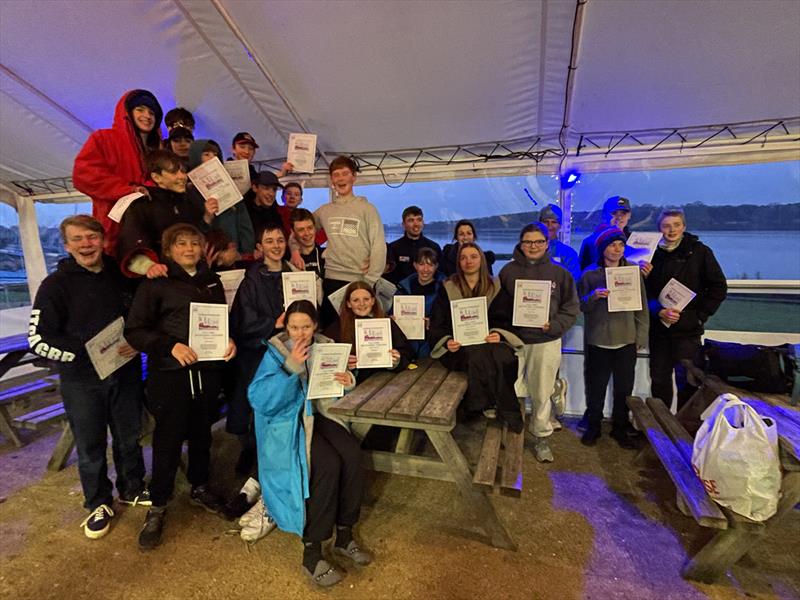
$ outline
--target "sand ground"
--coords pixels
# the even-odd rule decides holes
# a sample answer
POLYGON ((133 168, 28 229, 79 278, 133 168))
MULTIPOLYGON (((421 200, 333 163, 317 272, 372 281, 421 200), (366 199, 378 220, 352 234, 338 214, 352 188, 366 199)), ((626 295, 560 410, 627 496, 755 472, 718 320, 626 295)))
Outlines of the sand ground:
MULTIPOLYGON (((297 537, 277 531, 250 547, 240 540, 233 524, 188 504, 186 480, 180 474, 175 499, 170 506, 163 545, 151 553, 140 553, 135 542, 146 509, 118 505, 112 531, 103 540, 87 540, 78 526, 85 516, 74 455, 66 469, 54 474, 44 469, 60 429, 21 433, 26 445, 19 450, 0 437, 0 599, 167 599, 242 598, 296 599, 320 596, 354 599, 591 599, 800 598, 800 511, 793 512, 778 535, 760 543, 716 585, 683 582, 679 574, 682 565, 712 534, 675 510, 674 488, 657 460, 634 461, 635 452, 621 450, 606 435, 594 449, 581 446, 572 420, 566 428, 551 438, 556 462, 542 466, 532 457, 530 439, 525 446, 523 498, 491 497, 498 513, 519 545, 518 553, 488 547, 452 483, 368 473, 368 490, 357 535, 377 556, 374 564, 358 570, 346 565, 346 579, 334 589, 320 593, 300 575, 301 547, 297 537)), ((232 475, 239 444, 218 427, 214 437, 213 481, 220 490, 232 494, 238 484, 232 475)), ((481 424, 457 427, 457 438, 469 460, 477 460, 481 424)))

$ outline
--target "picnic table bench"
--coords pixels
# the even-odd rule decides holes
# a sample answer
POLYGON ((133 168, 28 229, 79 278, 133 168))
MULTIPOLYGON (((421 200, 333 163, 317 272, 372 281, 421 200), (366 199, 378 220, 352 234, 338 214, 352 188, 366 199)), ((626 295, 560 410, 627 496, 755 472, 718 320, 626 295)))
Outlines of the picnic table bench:
MULTIPOLYGON (((409 369, 398 372, 383 371, 375 374, 359 385, 330 408, 331 412, 350 421, 354 433, 364 436, 371 426, 378 425, 399 428, 401 432, 394 452, 372 450, 366 451, 366 465, 374 470, 395 474, 454 482, 477 522, 484 531, 493 547, 516 550, 516 545, 499 519, 485 489, 473 484, 473 475, 468 462, 452 435, 456 422, 456 410, 467 388, 467 379, 464 373, 448 371, 439 361, 426 359, 419 361, 416 369, 409 369), (411 454, 411 437, 415 431, 423 431, 438 455, 439 459, 411 454)), ((502 480, 518 493, 521 489, 521 466, 522 454, 520 445, 519 455, 503 460, 502 480)), ((501 445, 502 429, 495 425, 487 429, 492 432, 490 448, 501 445)), ((484 481, 488 481, 490 470, 493 484, 499 452, 495 452, 495 467, 481 466, 476 470, 484 474, 484 481)))
POLYGON ((787 397, 749 392, 727 385, 715 376, 706 376, 696 368, 687 365, 693 382, 701 386, 677 415, 673 415, 660 399, 629 397, 627 402, 640 428, 644 431, 652 449, 660 460, 677 489, 677 503, 682 512, 693 517, 699 525, 719 530, 684 567, 681 574, 686 579, 709 583, 715 581, 750 550, 753 545, 778 529, 800 500, 800 411, 789 406, 787 397), (772 418, 777 424, 781 465, 784 472, 779 503, 776 514, 764 522, 753 521, 717 504, 707 493, 703 483, 695 473, 691 460, 694 440, 682 423, 688 423, 694 434, 699 426, 699 416, 721 393, 734 393, 763 416, 772 418))

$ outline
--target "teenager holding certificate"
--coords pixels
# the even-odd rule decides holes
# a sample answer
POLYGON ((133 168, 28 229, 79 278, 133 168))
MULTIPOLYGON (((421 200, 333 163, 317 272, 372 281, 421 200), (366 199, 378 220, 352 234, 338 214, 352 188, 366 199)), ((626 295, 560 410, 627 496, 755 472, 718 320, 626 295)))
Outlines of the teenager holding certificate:
MULTIPOLYGON (((372 562, 372 555, 360 547, 353 536, 353 529, 359 519, 364 487, 364 477, 360 444, 344 423, 328 414, 325 409, 330 400, 306 400, 315 353, 331 339, 317 333, 318 313, 311 302, 300 300, 292 303, 286 310, 286 330, 270 339, 267 350, 249 387, 249 399, 254 411, 259 453, 258 469, 264 502, 269 509, 271 518, 281 530, 302 536, 304 547, 302 562, 304 572, 316 586, 329 587, 341 581, 342 574, 322 557, 322 543, 335 533, 334 554, 362 566, 372 562)), ((355 385, 353 374, 344 370, 333 375, 346 391, 355 385)))
POLYGON ((626 244, 624 231, 615 227, 610 227, 600 233, 595 240, 597 253, 600 257, 598 265, 585 271, 578 284, 581 309, 585 316, 585 384, 587 409, 585 415, 587 426, 581 440, 584 445, 594 446, 601 435, 601 424, 608 382, 613 373, 613 400, 611 437, 624 449, 638 448, 635 438, 640 437, 629 421, 626 399, 633 391, 637 349, 642 349, 646 346, 648 337, 649 315, 643 278, 637 264, 633 266, 633 272, 639 279, 640 309, 613 312, 609 310, 609 298, 615 293, 610 290, 609 277, 613 277, 614 269, 630 265, 624 257, 626 244))
POLYGON ((579 307, 574 280, 566 269, 552 261, 548 254, 548 230, 543 224, 537 222, 525 226, 520 232, 520 242, 514 250, 512 260, 499 272, 501 290, 490 311, 490 320, 498 325, 507 327, 524 341, 524 371, 528 394, 531 399, 533 410, 529 429, 535 438, 534 453, 539 462, 552 462, 553 456, 548 440, 554 429, 555 418, 550 397, 553 390, 561 359, 561 338, 574 324, 579 312, 579 307), (520 319, 522 310, 514 303, 518 283, 550 281, 550 296, 547 305, 547 321, 541 324, 536 321, 527 322, 520 319))
POLYGON ((499 291, 499 283, 490 277, 485 256, 479 247, 474 242, 464 242, 458 250, 456 273, 446 280, 435 300, 431 312, 428 340, 431 347, 431 357, 439 359, 448 369, 466 372, 468 377, 468 387, 461 404, 465 413, 469 416, 483 412, 489 418, 497 417, 515 431, 522 431, 523 425, 520 408, 514 388, 514 383, 517 377, 518 361, 515 350, 522 347, 522 341, 507 330, 491 329, 482 343, 474 345, 463 345, 455 339, 451 307, 453 302, 471 299, 482 299, 489 307, 499 291))
POLYGON ((153 435, 153 465, 150 486, 152 505, 139 536, 139 547, 143 550, 151 550, 161 543, 167 504, 172 495, 184 439, 188 439, 188 464, 187 477, 191 485, 190 502, 213 512, 219 512, 222 502, 208 487, 211 439, 211 426, 217 413, 217 400, 221 384, 223 362, 234 357, 237 348, 230 339, 223 360, 198 362, 198 354, 188 345, 190 330, 190 304, 197 303, 225 305, 224 291, 218 276, 209 270, 203 257, 203 237, 199 230, 189 224, 177 224, 167 228, 162 237, 163 262, 168 268, 167 276, 144 281, 137 290, 128 318, 125 336, 132 347, 148 355, 147 406, 155 418, 155 429, 153 435))
POLYGON ((699 241, 698 237, 687 232, 684 212, 680 209, 664 209, 656 220, 663 237, 652 259, 652 270, 645 280, 651 320, 650 333, 650 360, 651 394, 671 406, 673 394, 672 373, 674 368, 679 408, 690 398, 695 390, 687 384, 685 369, 679 364, 682 359, 693 359, 700 348, 705 323, 717 310, 727 295, 727 281, 711 249, 699 241), (658 301, 662 290, 673 278, 697 295, 681 310, 665 307, 658 301))
MULTIPOLYGON (((386 315, 377 299, 372 286, 363 281, 357 281, 349 284, 345 291, 344 300, 340 308, 339 320, 334 323, 325 330, 327 335, 338 342, 352 344, 353 354, 349 357, 348 368, 355 370, 357 381, 360 383, 376 372, 376 368, 355 368, 359 361, 356 353, 356 320, 385 319, 386 315)), ((413 353, 404 334, 394 321, 390 321, 390 326, 389 330, 392 344, 389 351, 391 358, 391 366, 386 368, 393 370, 401 370, 406 368, 413 358, 413 353)))

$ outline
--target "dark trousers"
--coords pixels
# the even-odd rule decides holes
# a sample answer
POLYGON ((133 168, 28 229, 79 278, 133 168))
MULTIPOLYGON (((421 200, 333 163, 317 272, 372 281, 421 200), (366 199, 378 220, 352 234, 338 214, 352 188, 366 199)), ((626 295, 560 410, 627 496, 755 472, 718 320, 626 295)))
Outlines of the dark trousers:
POLYGON ((323 292, 324 298, 320 311, 320 325, 319 329, 323 330, 337 320, 339 316, 336 310, 327 298, 333 293, 343 287, 347 286, 351 282, 325 278, 323 281, 323 292))
POLYGON ((113 486, 108 477, 106 456, 108 429, 111 429, 113 458, 117 475, 116 486, 119 494, 128 497, 135 497, 144 487, 145 469, 139 439, 141 430, 143 389, 140 380, 121 381, 113 374, 105 380, 76 381, 65 378, 61 380, 60 389, 68 421, 74 436, 78 455, 78 469, 85 500, 84 506, 92 511, 103 503, 111 506, 113 486))
POLYGON ((613 392, 612 429, 623 433, 629 423, 626 399, 632 392, 634 383, 636 359, 636 344, 630 344, 618 349, 606 349, 591 345, 586 346, 585 362, 586 392, 587 412, 586 410, 587 423, 590 427, 599 428, 602 420, 606 394, 609 379, 613 374, 613 392))
POLYGON ((147 383, 148 407, 155 417, 155 429, 153 435, 153 463, 150 487, 151 497, 154 506, 165 506, 173 493, 175 478, 181 457, 183 440, 188 440, 188 465, 187 478, 193 487, 207 484, 209 475, 211 437, 211 426, 215 418, 217 401, 221 385, 221 371, 192 367, 170 371, 151 371, 147 383))
POLYGON ((248 388, 256 372, 266 350, 266 345, 262 349, 256 350, 243 347, 234 360, 235 378, 233 385, 233 391, 228 401, 228 410, 226 418, 226 431, 232 434, 253 436, 252 421, 252 409, 247 396, 248 388))
POLYGON ((650 361, 651 395, 662 400, 667 406, 671 406, 673 393, 672 382, 672 373, 674 368, 677 391, 678 409, 685 405, 697 389, 687 383, 686 371, 680 363, 681 359, 689 359, 694 360, 701 348, 700 336, 695 337, 677 338, 664 337, 650 338, 650 361))
POLYGON ((331 537, 335 525, 352 527, 358 522, 364 490, 364 474, 362 464, 362 452, 358 440, 341 425, 317 413, 314 418, 314 426, 311 445, 310 495, 306 502, 306 520, 303 542, 321 542, 331 537))

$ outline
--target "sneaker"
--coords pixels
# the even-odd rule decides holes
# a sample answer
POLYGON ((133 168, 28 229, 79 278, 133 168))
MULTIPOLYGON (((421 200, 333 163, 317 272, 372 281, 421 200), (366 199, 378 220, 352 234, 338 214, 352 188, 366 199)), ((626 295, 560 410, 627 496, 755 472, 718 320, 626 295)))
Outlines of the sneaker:
POLYGON ((355 540, 351 540, 346 547, 342 547, 334 545, 332 551, 334 554, 351 560, 356 564, 360 566, 364 566, 370 564, 373 559, 372 555, 368 552, 360 548, 355 540))
POLYGON ((538 462, 553 462, 554 459, 552 451, 546 438, 537 438, 534 445, 534 454, 538 462))
POLYGON ((493 420, 497 418, 497 412, 496 408, 487 408, 482 411, 482 412, 484 416, 488 419, 493 420))
POLYGON ((161 544, 166 510, 165 506, 160 508, 151 508, 147 514, 142 528, 139 533, 138 542, 139 548, 143 551, 149 551, 161 544))
POLYGON ((256 503, 261 494, 261 490, 259 482, 251 476, 244 484, 239 493, 224 506, 222 510, 224 516, 229 520, 234 520, 241 517, 256 503))
POLYGON ((126 505, 135 506, 145 506, 149 507, 152 506, 152 502, 149 490, 146 488, 139 493, 132 496, 119 496, 119 502, 126 505))
POLYGON ((581 443, 586 446, 595 446, 598 440, 601 436, 601 431, 599 427, 589 427, 584 433, 581 439, 581 443))
POLYGON ((98 539, 106 535, 110 529, 111 519, 114 515, 113 511, 107 504, 101 504, 81 523, 81 527, 83 527, 86 537, 92 539, 98 539))
POLYGON ((554 389, 550 399, 552 403, 555 415, 560 416, 564 414, 566 407, 566 403, 568 387, 567 379, 559 378, 555 382, 554 389))
POLYGON ((207 511, 214 514, 218 514, 222 512, 224 505, 223 501, 205 485, 192 487, 190 494, 190 502, 195 505, 203 508, 207 511))
POLYGON ((559 431, 563 429, 563 425, 562 424, 555 416, 551 416, 550 422, 551 428, 555 431, 559 431))
POLYGON ((240 518, 239 523, 242 528, 240 534, 241 539, 247 542, 253 543, 265 537, 277 527, 276 523, 268 513, 262 499, 259 499, 255 505, 240 518))
POLYGON ((307 577, 316 585, 322 587, 330 587, 339 583, 342 579, 340 572, 323 559, 317 562, 313 574, 309 569, 304 566, 302 568, 307 577))

